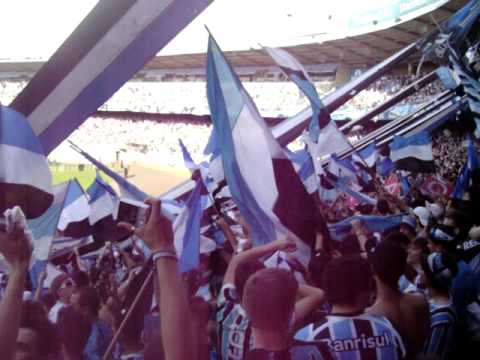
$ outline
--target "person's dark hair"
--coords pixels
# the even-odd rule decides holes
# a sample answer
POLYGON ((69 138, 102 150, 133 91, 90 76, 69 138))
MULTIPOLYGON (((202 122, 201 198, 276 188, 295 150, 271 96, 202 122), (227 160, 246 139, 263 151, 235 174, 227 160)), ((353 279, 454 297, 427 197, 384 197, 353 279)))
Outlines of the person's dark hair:
POLYGON ((76 290, 79 296, 78 302, 80 306, 87 308, 91 315, 95 317, 98 317, 98 312, 100 308, 101 303, 100 298, 97 292, 94 288, 88 287, 84 287, 76 290))
POLYGON ((387 201, 383 199, 380 199, 377 204, 377 208, 378 212, 382 215, 386 215, 390 214, 390 208, 387 201))
POLYGON ((290 321, 293 314, 298 286, 296 279, 290 271, 284 269, 272 268, 267 268, 257 272, 250 277, 245 285, 242 302, 254 328, 265 330, 282 331, 288 330, 290 326, 290 321))
POLYGON ((411 243, 408 237, 404 234, 400 232, 396 231, 389 234, 385 237, 383 241, 393 243, 404 248, 409 247, 407 246, 411 243))
POLYGON ((90 281, 88 273, 87 273, 83 271, 77 271, 72 274, 72 279, 76 287, 86 287, 90 285, 90 281))
POLYGON ((327 264, 323 274, 323 283, 326 294, 327 300, 330 304, 349 305, 354 305, 358 298, 359 294, 369 292, 372 279, 372 275, 370 267, 367 261, 358 255, 347 255, 330 261, 327 264))
POLYGON ((65 280, 69 278, 69 276, 65 274, 61 274, 54 278, 54 279, 52 282, 50 289, 50 292, 55 296, 56 302, 58 299, 58 292, 62 284, 65 280))
POLYGON ((243 262, 238 265, 235 271, 234 281, 235 289, 239 298, 242 299, 244 287, 249 277, 260 270, 264 269, 265 265, 260 261, 256 259, 244 262, 243 262))
POLYGON ((20 328, 28 328, 35 332, 37 339, 38 348, 37 351, 37 358, 46 358, 51 355, 55 355, 58 351, 58 342, 57 333, 55 327, 48 319, 46 311, 41 303, 33 301, 25 301, 22 306, 20 322, 20 328))
POLYGON ((41 297, 40 301, 43 303, 47 310, 48 312, 55 304, 56 300, 56 296, 53 294, 49 292, 46 293, 41 296, 41 297))
POLYGON ((376 247, 373 252, 370 253, 368 258, 374 273, 384 284, 392 288, 398 288, 398 281, 400 277, 405 271, 407 256, 405 249, 397 243, 392 241, 381 241, 376 247))
POLYGON ((81 313, 77 311, 72 307, 66 307, 59 312, 57 327, 61 343, 62 343, 63 347, 67 353, 78 356, 82 356, 83 351, 90 335, 91 329, 91 322, 81 313))

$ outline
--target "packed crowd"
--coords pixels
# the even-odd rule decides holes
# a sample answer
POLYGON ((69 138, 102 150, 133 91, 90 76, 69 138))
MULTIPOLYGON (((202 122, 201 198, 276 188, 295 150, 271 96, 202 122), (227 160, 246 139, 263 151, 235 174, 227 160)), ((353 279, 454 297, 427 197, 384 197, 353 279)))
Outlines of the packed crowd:
MULTIPOLYGON (((136 228, 129 224, 121 224, 135 239, 129 248, 108 241, 96 257, 83 256, 76 250, 67 264, 63 264, 55 278, 47 281, 48 273, 43 272, 25 284, 32 252, 27 230, 18 225, 10 232, 0 232, 0 251, 10 266, 8 280, 2 283, 0 310, 0 352, 5 359, 296 359, 437 359, 472 358, 480 349, 480 223, 477 218, 480 201, 480 174, 478 169, 472 173, 471 184, 460 199, 428 192, 420 186, 421 176, 406 176, 410 191, 391 192, 380 175, 373 173, 375 181, 367 194, 376 200, 376 205, 354 204, 343 194, 332 204, 318 202, 319 214, 328 221, 328 229, 317 224, 316 242, 311 245, 311 261, 303 266, 296 257, 297 243, 287 237, 268 244, 253 246, 248 225, 238 211, 227 210, 208 214, 211 235, 217 245, 202 252, 198 269, 182 274, 178 270, 171 222, 161 214, 159 202, 151 201, 151 214, 145 226, 136 228), (387 226, 384 221, 395 218, 399 220, 387 226)), ((443 159, 442 167, 453 172, 465 156, 461 148, 462 134, 453 135, 448 128, 434 138, 439 145, 436 156, 452 157, 452 161, 443 159)))
MULTIPOLYGON (((99 110, 110 111, 127 111, 166 114, 187 114, 204 115, 209 113, 208 103, 205 88, 205 82, 195 81, 186 82, 182 81, 163 82, 145 81, 129 81, 108 100, 99 110)), ((256 104, 261 114, 268 117, 284 117, 294 115, 309 105, 306 98, 301 96, 296 86, 291 82, 280 81, 270 82, 252 82, 244 82, 246 89, 256 104)), ((415 76, 411 75, 395 76, 385 75, 368 87, 357 96, 339 109, 338 113, 347 113, 353 116, 365 111, 385 101, 401 89, 409 85, 415 80, 415 76)), ((0 102, 8 105, 26 85, 27 81, 16 81, 2 80, 0 84, 0 102)), ((435 81, 401 103, 417 105, 424 103, 440 92, 442 88, 439 81, 435 81)), ((314 83, 321 97, 336 89, 331 82, 323 81, 314 83)))

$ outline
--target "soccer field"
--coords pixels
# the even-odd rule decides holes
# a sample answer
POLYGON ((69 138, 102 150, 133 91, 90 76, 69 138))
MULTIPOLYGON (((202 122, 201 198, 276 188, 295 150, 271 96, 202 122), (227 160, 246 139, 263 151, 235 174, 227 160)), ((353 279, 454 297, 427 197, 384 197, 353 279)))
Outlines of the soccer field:
MULTIPOLYGON (((159 195, 191 177, 187 169, 181 170, 165 167, 158 168, 139 165, 134 165, 130 167, 128 180, 137 186, 148 194, 155 196, 159 195)), ((85 191, 93 181, 95 177, 95 167, 91 165, 85 165, 83 168, 78 165, 50 164, 50 168, 53 176, 53 184, 55 185, 69 180, 76 177, 85 191)), ((119 191, 118 187, 112 179, 107 176, 101 175, 116 191, 119 191)))

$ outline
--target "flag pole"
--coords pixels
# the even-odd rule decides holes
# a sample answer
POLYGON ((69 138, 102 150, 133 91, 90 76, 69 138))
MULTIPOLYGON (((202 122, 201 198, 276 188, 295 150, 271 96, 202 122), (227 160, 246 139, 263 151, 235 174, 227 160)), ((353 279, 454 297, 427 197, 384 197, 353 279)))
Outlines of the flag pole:
POLYGON ((120 335, 124 328, 131 315, 135 309, 141 298, 143 296, 149 282, 152 278, 155 272, 153 267, 148 274, 138 293, 121 323, 110 343, 107 349, 102 358, 102 360, 108 360, 120 335))

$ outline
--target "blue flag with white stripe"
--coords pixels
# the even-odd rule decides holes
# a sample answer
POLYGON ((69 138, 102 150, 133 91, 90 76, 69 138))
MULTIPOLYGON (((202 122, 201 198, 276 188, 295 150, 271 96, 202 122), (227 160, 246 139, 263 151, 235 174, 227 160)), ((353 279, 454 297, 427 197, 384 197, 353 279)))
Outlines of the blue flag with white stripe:
POLYGON ((116 182, 120 189, 123 196, 134 200, 144 202, 149 196, 133 184, 100 162, 71 142, 70 143, 74 150, 78 152, 93 164, 100 170, 110 177, 116 182))
POLYGON ((108 216, 114 216, 116 205, 118 198, 114 190, 101 177, 97 170, 96 176, 93 182, 86 191, 89 196, 89 202, 90 208, 89 221, 90 225, 93 225, 100 220, 108 216))
POLYGON ((192 172, 198 168, 198 167, 193 160, 188 150, 180 138, 179 141, 179 145, 181 149, 183 158, 184 160, 185 166, 192 172))
POLYGON ((84 191, 79 183, 75 178, 69 181, 66 197, 63 208, 58 225, 58 229, 61 231, 66 231, 67 227, 76 223, 85 222, 85 226, 89 222, 87 221, 90 214, 90 208, 87 197, 84 191))
POLYGON ((298 60, 285 50, 278 48, 273 48, 265 47, 266 52, 268 53, 277 64, 286 76, 297 85, 302 92, 308 99, 311 105, 312 111, 312 118, 309 127, 309 133, 311 140, 316 142, 319 138, 320 130, 326 126, 331 120, 328 112, 323 104, 313 83, 305 69, 298 60))
POLYGON ((376 144, 373 142, 368 146, 357 152, 358 154, 363 160, 367 166, 371 168, 374 167, 377 161, 378 155, 378 151, 376 147, 376 144))
POLYGON ((184 207, 173 223, 174 241, 176 250, 179 255, 179 266, 181 272, 188 272, 198 267, 199 263, 201 230, 201 220, 204 209, 207 203, 207 192, 202 181, 198 178, 196 185, 184 207))
POLYGON ((15 206, 20 206, 25 215, 29 219, 39 217, 49 208, 53 201, 52 186, 52 178, 43 149, 24 115, 8 107, 0 106, 0 213, 15 206))
POLYGON ((294 152, 289 150, 286 147, 285 151, 288 156, 291 160, 301 180, 309 194, 312 194, 318 190, 318 180, 316 175, 313 161, 309 153, 306 149, 299 150, 294 152))
POLYGON ((425 130, 407 137, 405 136, 395 135, 390 147, 390 159, 394 162, 396 169, 414 172, 435 172, 431 135, 425 130))
POLYGON ((468 104, 476 125, 475 135, 478 139, 480 136, 480 83, 474 74, 463 62, 455 51, 449 46, 449 58, 454 74, 458 80, 459 83, 462 87, 466 95, 468 104))
POLYGON ((468 141, 467 156, 467 160, 463 167, 459 176, 457 179, 452 196, 452 197, 456 199, 460 199, 465 191, 470 185, 471 175, 473 171, 479 167, 479 161, 477 152, 471 136, 469 136, 468 141))
POLYGON ((328 228, 332 239, 340 241, 351 232, 352 226, 352 222, 355 220, 360 220, 363 227, 371 232, 380 232, 380 233, 400 225, 404 222, 405 217, 409 215, 403 214, 399 214, 395 215, 386 216, 368 215, 359 215, 348 218, 336 223, 328 224, 328 228))
POLYGON ((33 257, 37 260, 46 260, 48 259, 53 239, 55 235, 64 206, 68 192, 69 182, 67 182, 54 186, 53 189, 54 199, 51 205, 43 215, 34 219, 28 220, 28 227, 32 234, 34 241, 33 257))
POLYGON ((308 259, 310 255, 310 247, 315 239, 315 222, 317 209, 302 183, 294 168, 292 163, 276 140, 248 94, 231 68, 212 36, 210 36, 207 57, 207 94, 217 143, 220 149, 225 175, 232 197, 251 229, 253 244, 258 245, 275 240, 280 236, 290 236, 296 239, 299 258, 308 259))

